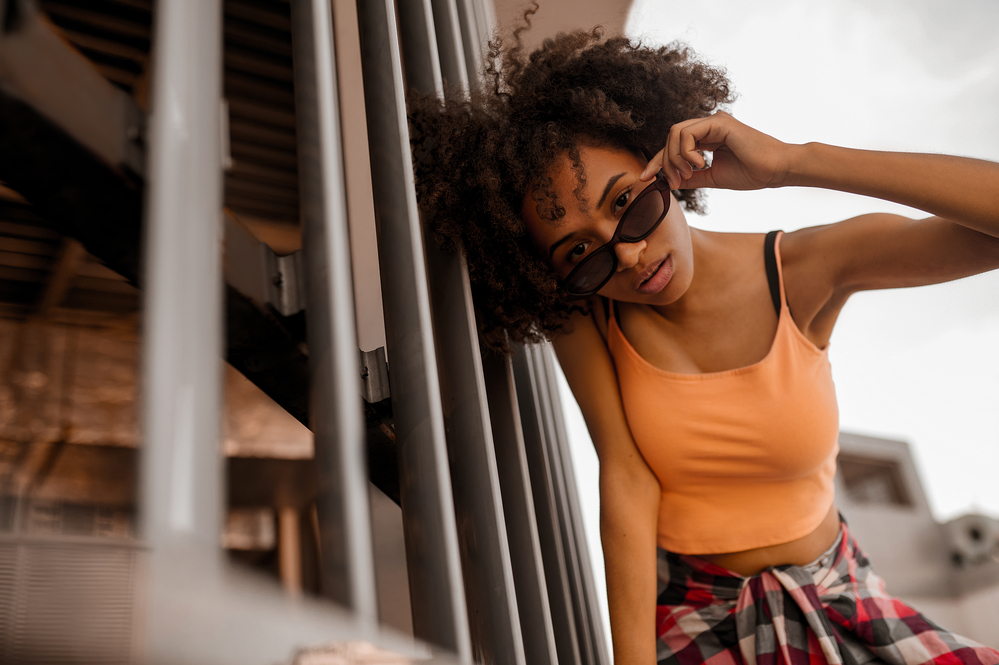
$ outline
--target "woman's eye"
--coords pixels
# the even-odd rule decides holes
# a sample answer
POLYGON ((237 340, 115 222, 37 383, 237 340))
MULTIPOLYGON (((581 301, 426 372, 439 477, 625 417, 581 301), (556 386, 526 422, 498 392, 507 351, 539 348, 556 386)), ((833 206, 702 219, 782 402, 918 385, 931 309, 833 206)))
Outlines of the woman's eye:
POLYGON ((569 251, 567 255, 567 259, 569 262, 573 262, 577 261, 586 253, 587 243, 578 243, 572 247, 569 251))
POLYGON ((619 194, 618 197, 614 200, 613 209, 614 213, 618 213, 626 207, 630 200, 631 189, 627 189, 619 194))

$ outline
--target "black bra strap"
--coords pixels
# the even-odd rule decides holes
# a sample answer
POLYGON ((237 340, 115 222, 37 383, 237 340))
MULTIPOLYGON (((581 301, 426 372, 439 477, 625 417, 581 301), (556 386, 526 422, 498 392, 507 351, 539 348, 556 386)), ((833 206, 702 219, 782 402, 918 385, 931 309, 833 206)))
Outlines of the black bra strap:
POLYGON ((781 303, 779 277, 775 248, 776 241, 779 231, 774 230, 768 233, 765 238, 764 249, 765 267, 771 296, 775 310, 779 317, 781 308, 781 303))
POLYGON ((599 296, 604 309, 605 321, 609 323, 611 316, 611 307, 613 310, 614 318, 619 320, 619 314, 617 306, 617 301, 611 301, 607 298, 603 296, 599 296))

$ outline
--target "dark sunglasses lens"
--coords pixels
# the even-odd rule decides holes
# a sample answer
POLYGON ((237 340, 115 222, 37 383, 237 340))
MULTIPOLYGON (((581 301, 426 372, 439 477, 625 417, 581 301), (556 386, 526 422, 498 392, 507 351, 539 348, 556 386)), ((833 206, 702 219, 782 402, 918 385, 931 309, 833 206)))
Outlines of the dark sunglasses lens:
POLYGON ((611 274, 614 268, 614 255, 610 252, 598 252, 583 260, 570 274, 567 278, 565 284, 568 291, 573 294, 589 294, 595 292, 611 274))
POLYGON ((633 241, 644 238, 662 217, 665 211, 664 197, 661 191, 656 188, 652 188, 644 191, 634 203, 626 212, 621 226, 621 238, 627 241, 633 241))

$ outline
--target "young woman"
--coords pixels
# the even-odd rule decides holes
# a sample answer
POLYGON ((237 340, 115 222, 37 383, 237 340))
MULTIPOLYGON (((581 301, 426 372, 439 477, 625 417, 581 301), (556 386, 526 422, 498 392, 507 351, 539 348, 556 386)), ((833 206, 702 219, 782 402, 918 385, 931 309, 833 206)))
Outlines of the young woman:
POLYGON ((428 226, 440 244, 466 252, 484 343, 501 351, 513 342, 550 338, 589 428, 600 462, 601 525, 616 664, 666 663, 999 663, 999 653, 941 628, 888 594, 840 518, 832 497, 839 419, 826 350, 838 314, 851 293, 941 282, 999 268, 999 164, 947 156, 858 151, 818 144, 788 145, 741 123, 717 108, 732 100, 725 74, 701 63, 685 47, 646 48, 621 38, 602 40, 599 30, 560 35, 526 57, 519 43, 492 46, 484 89, 470 98, 411 98, 411 128, 419 199, 428 226), (701 211, 704 188, 755 189, 787 186, 821 187, 878 197, 924 210, 923 220, 878 213, 785 234, 713 233, 688 226, 683 210, 701 211))

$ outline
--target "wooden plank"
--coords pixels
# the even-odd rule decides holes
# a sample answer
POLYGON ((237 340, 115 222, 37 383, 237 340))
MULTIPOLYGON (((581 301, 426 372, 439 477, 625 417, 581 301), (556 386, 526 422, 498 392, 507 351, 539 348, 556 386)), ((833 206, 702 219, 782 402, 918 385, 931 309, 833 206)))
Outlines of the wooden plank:
MULTIPOLYGON (((0 267, 34 271, 44 273, 51 271, 54 260, 52 257, 46 257, 35 254, 30 254, 15 252, 4 251, 0 250, 0 267)), ((6 238, 3 245, 6 246, 6 238)))
POLYGON ((59 244, 58 242, 49 242, 38 240, 19 238, 5 238, 3 244, 4 253, 16 253, 34 256, 53 257, 59 244))
MULTIPOLYGON (((22 223, 10 221, 0 221, 0 237, 4 237, 3 245, 6 249, 6 239, 9 237, 31 238, 39 240, 58 241, 61 237, 58 233, 50 229, 32 224, 22 223)), ((4 219, 4 213, 0 210, 0 220, 4 219)))
POLYGON ((283 83, 290 84, 293 76, 290 58, 284 59, 266 57, 256 52, 235 47, 227 47, 224 54, 224 67, 229 70, 251 74, 259 77, 271 79, 283 83))
POLYGON ((274 55, 291 58, 292 52, 290 33, 285 33, 269 28, 262 28, 252 23, 243 21, 234 17, 228 16, 225 21, 223 31, 225 42, 227 46, 231 44, 258 51, 265 51, 274 55))
POLYGON ((295 125, 295 115, 293 109, 277 108, 270 104, 256 103, 254 101, 237 96, 230 96, 227 101, 229 106, 230 119, 243 118, 294 131, 295 125))
POLYGON ((277 129, 253 122, 231 118, 229 125, 232 142, 248 143, 276 148, 294 153, 297 148, 295 131, 277 129))
POLYGON ((139 37, 149 40, 151 36, 150 25, 135 21, 113 16, 76 5, 66 5, 50 1, 45 3, 45 11, 55 19, 66 18, 95 26, 105 30, 135 37, 139 37))
POLYGON ((236 160, 245 160, 254 163, 297 170, 297 155, 295 151, 282 150, 246 143, 241 141, 231 143, 232 157, 236 160))
POLYGON ((290 85, 285 85, 269 79, 260 78, 248 73, 226 69, 223 81, 224 93, 229 98, 239 96, 271 107, 278 108, 294 112, 294 94, 290 85))
POLYGON ((228 17, 235 17, 261 25, 290 33, 291 29, 290 8, 287 3, 270 2, 266 3, 250 3, 238 0, 225 0, 224 5, 224 15, 228 17))

